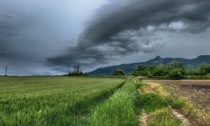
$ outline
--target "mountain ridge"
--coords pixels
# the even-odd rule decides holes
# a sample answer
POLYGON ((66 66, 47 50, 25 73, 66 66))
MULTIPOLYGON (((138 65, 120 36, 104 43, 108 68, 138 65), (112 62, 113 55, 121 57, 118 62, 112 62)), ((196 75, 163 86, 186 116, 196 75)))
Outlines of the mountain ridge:
POLYGON ((158 56, 153 59, 147 60, 149 61, 134 63, 126 64, 122 64, 118 65, 110 66, 102 68, 99 68, 93 71, 88 73, 90 75, 110 75, 114 69, 121 69, 127 74, 128 74, 136 68, 139 64, 146 65, 156 65, 154 66, 161 65, 166 65, 173 61, 178 61, 183 63, 183 64, 186 68, 190 65, 194 67, 195 68, 200 64, 205 63, 210 64, 210 55, 201 55, 195 58, 190 59, 182 58, 169 58, 171 57, 162 58, 159 56, 158 56))

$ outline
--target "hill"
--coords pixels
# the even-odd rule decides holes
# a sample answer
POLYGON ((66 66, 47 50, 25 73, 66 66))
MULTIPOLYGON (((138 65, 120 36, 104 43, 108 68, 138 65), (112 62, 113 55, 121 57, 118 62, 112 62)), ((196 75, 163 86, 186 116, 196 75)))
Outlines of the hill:
POLYGON ((127 74, 128 74, 136 68, 139 64, 146 65, 166 65, 173 61, 178 61, 183 63, 186 68, 190 65, 192 65, 195 69, 199 64, 204 63, 210 64, 210 55, 201 55, 196 58, 192 59, 178 58, 162 58, 159 56, 156 57, 156 58, 149 60, 145 62, 134 63, 128 64, 124 64, 112 66, 101 68, 99 68, 93 71, 88 73, 90 75, 110 75, 114 69, 121 69, 127 74))

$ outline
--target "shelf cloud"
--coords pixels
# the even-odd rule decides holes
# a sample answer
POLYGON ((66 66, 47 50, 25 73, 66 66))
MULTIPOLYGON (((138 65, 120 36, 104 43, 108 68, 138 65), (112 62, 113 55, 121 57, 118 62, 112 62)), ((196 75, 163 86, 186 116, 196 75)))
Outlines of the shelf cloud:
POLYGON ((74 64, 93 65, 106 63, 113 59, 116 56, 125 55, 129 55, 135 53, 148 53, 156 51, 163 47, 165 43, 164 38, 164 34, 168 32, 173 33, 180 33, 197 34, 202 32, 209 28, 210 22, 210 1, 208 0, 163 0, 134 0, 126 1, 119 0, 112 2, 111 1, 107 4, 98 9, 96 14, 86 26, 84 30, 80 35, 77 41, 77 46, 69 46, 65 51, 58 55, 54 57, 47 59, 50 63, 59 65, 64 64, 74 64))

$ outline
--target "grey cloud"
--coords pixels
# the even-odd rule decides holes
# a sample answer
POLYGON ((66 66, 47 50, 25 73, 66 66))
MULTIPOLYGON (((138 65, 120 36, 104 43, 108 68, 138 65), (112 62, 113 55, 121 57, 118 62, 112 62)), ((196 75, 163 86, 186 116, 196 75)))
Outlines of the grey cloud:
MULTIPOLYGON (((1 75, 6 61, 10 68, 13 66, 13 72, 18 74, 22 72, 29 73, 30 69, 35 69, 32 71, 42 71, 36 69, 40 68, 35 66, 39 65, 48 70, 55 66, 46 66, 46 58, 54 56, 67 45, 74 44, 68 41, 71 39, 74 40, 81 31, 83 27, 82 23, 86 21, 90 16, 93 9, 103 3, 97 0, 93 0, 86 2, 82 0, 65 0, 63 1, 51 0, 0 0, 0 73, 1 75), (19 67, 24 69, 14 69, 19 67)), ((89 53, 91 51, 86 51, 89 53)))
POLYGON ((14 14, 10 14, 2 11, 1 13, 0 11, 0 14, 6 17, 11 18, 15 17, 15 15, 14 14))
POLYGON ((125 55, 129 55, 135 53, 148 53, 153 52, 163 47, 165 42, 164 37, 160 37, 162 32, 181 32, 185 33, 194 34, 199 33, 205 31, 209 27, 210 23, 210 1, 208 0, 140 0, 133 0, 129 1, 123 0, 117 0, 106 5, 97 10, 98 12, 95 16, 89 23, 79 37, 77 43, 76 47, 70 47, 62 53, 57 56, 48 59, 49 63, 58 65, 69 64, 95 65, 100 64, 104 64, 116 56, 125 55))
MULTIPOLYGON (((43 62, 46 58, 54 55, 59 48, 63 47, 62 41, 66 41, 61 34, 67 34, 62 30, 58 29, 58 25, 55 25, 57 20, 60 18, 59 14, 54 14, 53 11, 54 7, 53 3, 49 5, 44 5, 44 2, 36 1, 38 2, 30 1, 19 0, 17 1, 0 1, 0 40, 0 60, 2 60, 2 57, 8 57, 12 60, 23 61, 43 62), (40 6, 36 6, 39 2, 40 6), (34 3, 31 6, 30 3, 34 3)), ((59 27, 63 27, 63 25, 59 25, 59 27)))

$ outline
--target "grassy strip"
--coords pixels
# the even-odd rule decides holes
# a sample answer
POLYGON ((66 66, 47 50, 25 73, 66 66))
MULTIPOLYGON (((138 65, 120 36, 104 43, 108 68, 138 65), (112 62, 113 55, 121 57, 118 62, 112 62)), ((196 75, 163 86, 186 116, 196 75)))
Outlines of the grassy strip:
POLYGON ((131 82, 131 79, 128 79, 124 86, 122 88, 115 92, 113 96, 103 103, 97 106, 90 118, 90 125, 93 126, 136 126, 138 125, 136 112, 135 109, 135 101, 138 96, 135 85, 131 82))
POLYGON ((145 111, 148 115, 148 126, 181 126, 183 125, 181 121, 174 116, 171 111, 169 107, 168 109, 168 103, 166 99, 166 98, 161 95, 156 93, 154 89, 154 88, 149 87, 149 86, 144 84, 140 84, 139 89, 141 90, 140 101, 139 100, 141 111, 142 109, 142 113, 145 113, 145 111))
POLYGON ((200 125, 201 126, 206 126, 210 125, 210 114, 204 111, 197 108, 195 104, 190 101, 187 97, 179 97, 176 95, 166 90, 161 86, 159 84, 151 83, 147 85, 150 87, 156 92, 164 98, 167 104, 171 106, 172 108, 177 109, 183 112, 184 115, 187 116, 195 122, 195 123, 200 125))
POLYGON ((148 126, 183 126, 182 122, 178 119, 175 118, 171 112, 172 111, 168 108, 162 108, 164 109, 160 109, 152 113, 151 112, 150 123, 149 121, 148 126))

